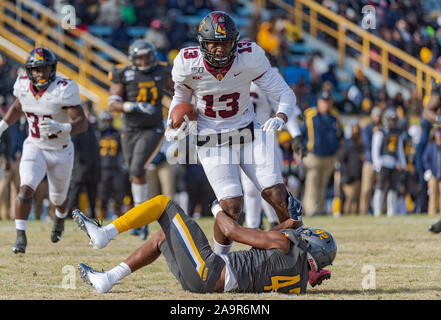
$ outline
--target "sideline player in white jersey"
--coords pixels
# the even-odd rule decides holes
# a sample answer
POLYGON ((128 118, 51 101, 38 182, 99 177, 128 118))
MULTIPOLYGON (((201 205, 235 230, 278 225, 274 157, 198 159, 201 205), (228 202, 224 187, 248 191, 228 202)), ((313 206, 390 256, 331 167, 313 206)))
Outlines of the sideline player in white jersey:
MULTIPOLYGON (((198 156, 219 203, 213 206, 213 210, 217 212, 219 208, 237 220, 242 210, 243 192, 240 181, 240 167, 257 187, 266 201, 270 203, 277 213, 280 224, 274 230, 290 226, 295 228, 304 226, 301 220, 302 210, 301 203, 286 190, 272 144, 274 131, 280 131, 284 126, 296 103, 296 97, 279 73, 272 69, 263 49, 253 42, 238 42, 239 34, 234 20, 225 12, 210 12, 201 22, 198 29, 199 46, 182 49, 175 59, 172 74, 175 85, 175 90, 169 113, 180 103, 190 101, 194 94, 198 111, 197 126, 197 146, 198 156), (279 103, 276 116, 268 119, 260 131, 257 123, 250 99, 250 87, 252 80, 279 103)), ((232 244, 231 240, 225 236, 215 221, 214 228, 214 245, 216 254, 229 252, 232 244)), ((183 139, 189 132, 189 122, 184 122, 180 128, 173 130, 170 118, 167 124, 166 139, 171 140, 183 139)))
MULTIPOLYGON (((243 170, 241 170, 241 180, 244 198, 244 204, 245 220, 248 228, 259 228, 261 224, 261 214, 262 208, 268 219, 271 228, 279 223, 277 215, 273 207, 266 201, 262 198, 260 192, 243 170)), ((250 99, 255 113, 256 119, 259 124, 263 124, 274 115, 277 111, 278 104, 276 100, 272 99, 265 91, 261 89, 252 81, 250 89, 250 99)), ((304 151, 305 149, 299 126, 297 122, 296 117, 302 113, 298 107, 299 106, 295 106, 292 114, 288 119, 286 127, 295 142, 296 152, 304 151)), ((281 168, 283 164, 283 159, 282 150, 276 141, 275 144, 275 150, 278 163, 281 168)), ((278 73, 277 67, 272 68, 278 73)))
POLYGON ((51 51, 43 47, 36 47, 31 52, 25 64, 26 75, 19 75, 14 85, 13 94, 16 98, 4 118, 0 123, 0 135, 11 125, 18 121, 22 114, 26 116, 29 129, 28 136, 24 142, 19 172, 20 176, 20 187, 15 204, 15 224, 17 232, 16 244, 13 248, 13 253, 25 253, 27 244, 26 231, 27 220, 31 209, 34 192, 46 174, 49 185, 49 199, 56 207, 51 235, 51 241, 55 243, 60 240, 64 231, 64 222, 67 215, 67 196, 72 170, 74 158, 74 148, 69 134, 84 132, 88 127, 88 122, 80 105, 81 101, 78 86, 74 81, 61 78, 56 75, 57 58, 51 51))

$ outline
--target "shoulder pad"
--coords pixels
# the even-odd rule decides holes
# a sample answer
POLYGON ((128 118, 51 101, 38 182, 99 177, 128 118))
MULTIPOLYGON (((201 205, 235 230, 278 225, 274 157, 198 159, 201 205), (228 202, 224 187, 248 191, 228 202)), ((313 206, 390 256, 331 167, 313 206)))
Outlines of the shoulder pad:
POLYGON ((112 68, 108 75, 108 79, 111 81, 117 82, 121 82, 123 77, 124 71, 127 70, 128 67, 131 67, 122 64, 118 64, 112 68))

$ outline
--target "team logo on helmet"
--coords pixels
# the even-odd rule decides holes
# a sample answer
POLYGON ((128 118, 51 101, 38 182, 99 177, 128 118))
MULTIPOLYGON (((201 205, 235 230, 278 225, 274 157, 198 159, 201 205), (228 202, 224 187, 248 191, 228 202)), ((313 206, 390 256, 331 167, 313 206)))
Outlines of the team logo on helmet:
POLYGON ((36 57, 37 59, 41 61, 44 61, 43 52, 41 48, 37 48, 35 49, 36 57))
POLYGON ((214 22, 216 26, 215 31, 215 37, 218 38, 225 38, 226 36, 226 31, 225 16, 221 13, 215 13, 214 16, 214 22))
POLYGON ((200 23, 198 29, 199 33, 203 27, 204 26, 206 22, 206 18, 204 18, 200 23))

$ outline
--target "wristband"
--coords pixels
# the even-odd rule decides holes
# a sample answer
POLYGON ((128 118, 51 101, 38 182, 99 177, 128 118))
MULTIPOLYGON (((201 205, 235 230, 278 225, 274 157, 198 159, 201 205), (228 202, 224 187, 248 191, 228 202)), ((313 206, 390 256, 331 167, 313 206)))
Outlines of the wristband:
POLYGON ((129 112, 133 111, 133 103, 131 102, 124 102, 123 105, 123 111, 125 112, 129 112))
POLYGON ((62 123, 61 125, 63 129, 61 130, 66 133, 70 133, 72 131, 72 127, 71 123, 62 123))

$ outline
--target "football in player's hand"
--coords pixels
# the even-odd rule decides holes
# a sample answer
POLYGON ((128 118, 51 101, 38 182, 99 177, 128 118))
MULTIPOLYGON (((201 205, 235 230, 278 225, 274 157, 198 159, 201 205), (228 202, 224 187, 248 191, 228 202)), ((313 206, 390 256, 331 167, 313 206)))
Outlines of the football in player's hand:
POLYGON ((175 129, 179 128, 184 121, 184 117, 186 114, 189 120, 189 121, 193 121, 197 119, 197 111, 196 107, 192 104, 188 102, 184 102, 179 104, 174 107, 170 114, 170 118, 172 121, 172 127, 175 129))

